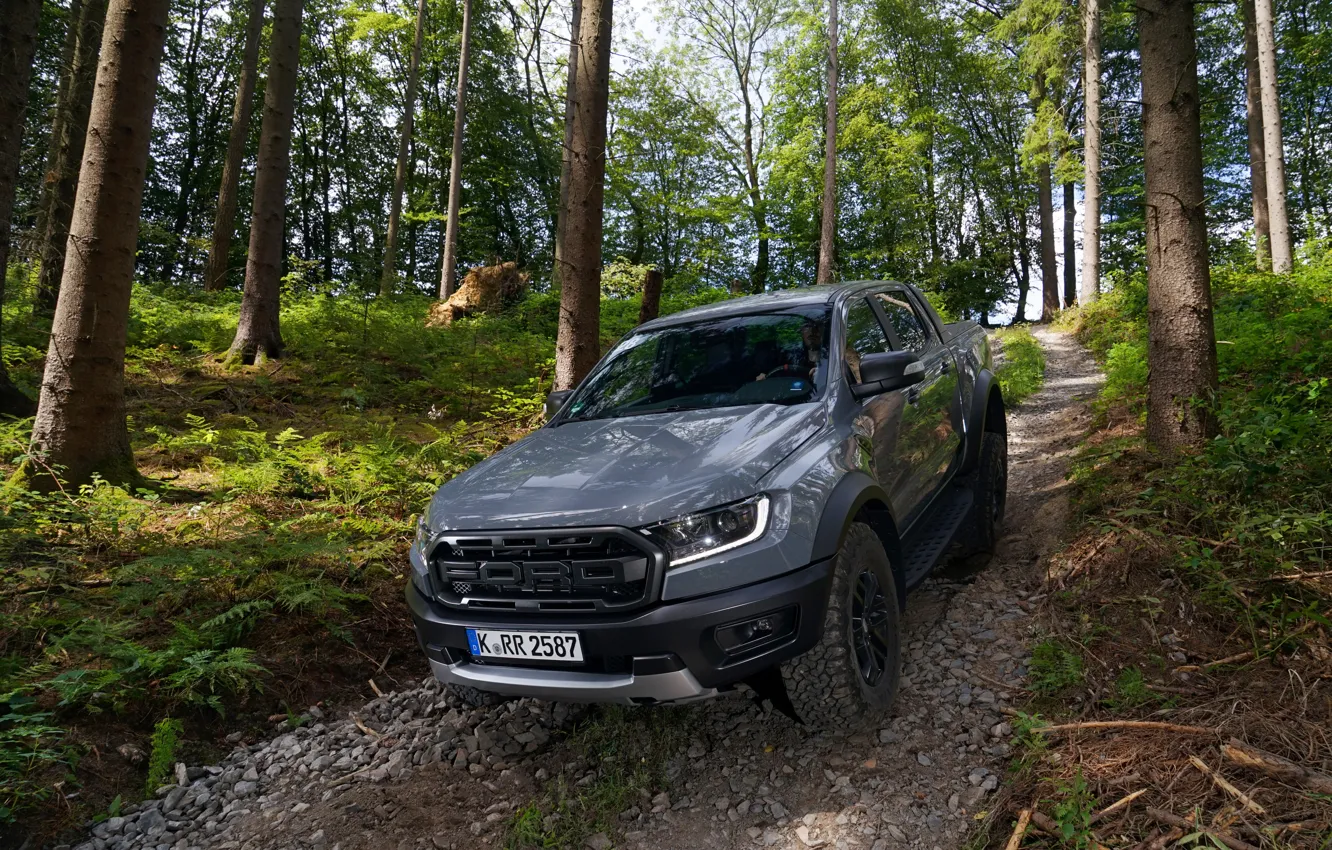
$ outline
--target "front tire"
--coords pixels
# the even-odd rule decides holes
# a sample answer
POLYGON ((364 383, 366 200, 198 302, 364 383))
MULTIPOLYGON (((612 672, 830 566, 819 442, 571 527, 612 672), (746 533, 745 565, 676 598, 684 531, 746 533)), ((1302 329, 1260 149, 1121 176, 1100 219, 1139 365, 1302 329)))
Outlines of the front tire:
POLYGON ((821 641, 808 652, 781 665, 788 693, 799 717, 808 725, 819 730, 858 730, 890 708, 900 683, 901 655, 901 627, 896 586, 889 558, 879 537, 869 526, 858 521, 851 526, 833 563, 833 580, 821 641))

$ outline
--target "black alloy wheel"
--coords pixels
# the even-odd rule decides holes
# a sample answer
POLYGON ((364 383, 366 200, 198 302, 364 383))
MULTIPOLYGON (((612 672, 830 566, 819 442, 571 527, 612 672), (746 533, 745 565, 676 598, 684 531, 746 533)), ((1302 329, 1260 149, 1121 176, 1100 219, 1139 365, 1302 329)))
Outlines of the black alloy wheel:
POLYGON ((862 570, 858 576, 852 600, 852 642, 862 680, 871 687, 875 687, 884 674, 896 635, 894 634, 892 613, 888 609, 888 601, 876 574, 870 570, 862 570))

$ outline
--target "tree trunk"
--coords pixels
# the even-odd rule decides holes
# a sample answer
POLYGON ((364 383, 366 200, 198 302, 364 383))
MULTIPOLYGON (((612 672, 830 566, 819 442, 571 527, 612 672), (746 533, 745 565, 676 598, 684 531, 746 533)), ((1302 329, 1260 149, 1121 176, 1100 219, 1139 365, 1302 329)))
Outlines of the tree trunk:
POLYGON ((1074 183, 1068 182, 1063 184, 1063 249, 1064 255, 1063 264, 1064 286, 1063 301, 1066 308, 1075 306, 1077 298, 1075 220, 1075 198, 1074 183))
POLYGON ((828 23, 829 53, 827 72, 827 106, 825 132, 825 161, 820 246, 817 276, 817 283, 832 283, 834 277, 836 229, 836 176, 838 65, 838 0, 829 0, 829 19, 828 23))
POLYGON ((1288 274, 1292 267, 1292 246, 1287 214, 1285 170, 1280 107, 1277 80, 1277 59, 1273 0, 1255 0, 1255 24, 1261 88, 1266 186, 1272 269, 1276 274, 1288 274))
MULTIPOLYGON (((73 84, 83 7, 82 0, 71 0, 65 14, 65 30, 60 61, 57 71, 58 85, 42 180, 42 192, 33 232, 43 239, 37 250, 39 259, 43 259, 39 272, 35 303, 38 312, 53 312, 60 277, 58 272, 49 286, 44 287, 42 277, 47 268, 44 259, 50 218, 56 207, 60 158, 71 106, 70 88, 73 84)), ((66 237, 69 224, 66 220, 66 237)), ((86 115, 84 130, 86 134, 86 115)))
MULTIPOLYGON (((0 308, 3 308, 11 237, 12 214, 22 150, 22 134, 29 87, 36 48, 41 0, 0 0, 0 115, 12 116, 0 121, 0 308)), ((0 358, 0 415, 28 416, 32 411, 32 401, 12 384, 4 365, 0 358)))
POLYGON ((644 276, 642 298, 638 323, 642 324, 655 318, 659 315, 660 301, 664 279, 662 272, 656 269, 648 269, 644 276))
POLYGON ((471 13, 471 0, 463 0, 463 17, 451 158, 450 163, 450 182, 439 294, 441 299, 447 299, 452 293, 456 278, 458 231, 461 188, 461 163, 465 124, 467 79, 470 47, 471 13))
POLYGON ((152 130, 152 120, 168 15, 168 0, 112 0, 107 13, 96 87, 91 112, 58 307, 53 322, 40 399, 32 436, 32 450, 47 467, 28 470, 36 487, 55 488, 50 469, 72 484, 87 482, 95 472, 116 483, 137 479, 127 426, 124 392, 124 361, 137 236, 152 130))
POLYGON ((265 94, 263 122, 257 160, 252 219, 243 296, 237 333, 227 357, 230 362, 254 363, 281 356, 283 348, 279 324, 280 290, 285 244, 285 194, 290 165, 290 148, 298 68, 303 0, 276 0, 270 50, 270 65, 265 94))
POLYGON ((1246 110, 1252 209, 1253 213, 1256 268, 1263 272, 1271 271, 1271 240, 1269 224, 1261 79, 1258 56, 1258 43, 1254 0, 1241 0, 1245 31, 1246 110))
POLYGON ((1039 221, 1041 252, 1042 299, 1041 322, 1050 321, 1059 309, 1060 295, 1058 270, 1054 236, 1051 165, 1047 160, 1038 165, 1039 221))
POLYGON ((579 49, 571 89, 579 95, 573 111, 564 249, 564 270, 557 338, 555 389, 572 389, 599 360, 599 311, 608 94, 612 23, 612 0, 582 0, 579 28, 579 49))
POLYGON ((1101 93, 1101 28, 1099 0, 1084 0, 1082 5, 1084 76, 1084 206, 1082 279, 1080 299, 1081 303, 1090 303, 1098 297, 1101 267, 1100 254, 1100 189, 1101 143, 1100 109, 1101 93))
POLYGON ((1218 383, 1209 272, 1204 197, 1195 25, 1192 0, 1139 0, 1137 14, 1141 53, 1148 283, 1148 400, 1147 433, 1150 442, 1166 454, 1205 441, 1216 432, 1210 405, 1218 383))
POLYGON ((574 110, 577 103, 576 81, 574 70, 578 61, 580 40, 579 33, 582 10, 582 0, 572 0, 570 46, 567 70, 565 118, 558 202, 554 240, 552 275, 552 286, 557 292, 561 287, 564 269, 564 241, 567 216, 570 173, 572 161, 571 152, 574 110))
POLYGON ((47 210, 45 215, 37 296, 38 309, 54 314, 63 273, 66 250, 93 95, 107 5, 105 0, 86 0, 80 7, 78 20, 70 24, 77 30, 67 85, 63 89, 66 101, 57 105, 58 118, 56 124, 59 134, 46 178, 48 182, 47 210))
MULTIPOLYGON (((380 285, 380 296, 391 295, 395 287, 397 246, 401 223, 402 200, 409 171, 409 160, 422 45, 425 8, 425 0, 418 0, 416 15, 413 49, 410 62, 404 109, 400 124, 399 146, 392 193, 380 285)), ((466 27, 467 16, 464 12, 464 31, 466 27)))
POLYGON ((240 178, 244 163, 244 158, 257 79, 257 65, 262 35, 265 0, 251 0, 241 69, 238 80, 230 131, 219 191, 213 231, 204 282, 205 290, 212 291, 224 288, 229 267, 229 256, 234 230, 240 178))

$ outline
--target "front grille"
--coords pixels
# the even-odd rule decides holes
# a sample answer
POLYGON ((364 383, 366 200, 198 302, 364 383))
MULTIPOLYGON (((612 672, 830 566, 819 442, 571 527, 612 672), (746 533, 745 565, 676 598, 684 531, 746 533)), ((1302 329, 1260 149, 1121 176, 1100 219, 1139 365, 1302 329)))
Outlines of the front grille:
POLYGON ((570 613, 624 610, 646 604, 654 593, 665 559, 646 539, 626 529, 604 528, 485 535, 478 532, 440 536, 434 541, 430 560, 440 601, 449 606, 485 611, 538 611, 554 613, 570 613))

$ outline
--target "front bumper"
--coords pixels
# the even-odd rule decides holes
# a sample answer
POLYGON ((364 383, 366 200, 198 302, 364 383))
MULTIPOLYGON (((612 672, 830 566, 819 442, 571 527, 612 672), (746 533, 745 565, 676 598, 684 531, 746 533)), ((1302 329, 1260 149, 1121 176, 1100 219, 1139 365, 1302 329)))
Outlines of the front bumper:
POLYGON ((566 701, 647 704, 688 701, 710 697, 771 666, 807 651, 821 639, 831 579, 831 558, 764 582, 681 602, 663 604, 622 616, 559 616, 462 612, 429 601, 409 581, 407 598, 419 640, 437 679, 444 683, 468 686, 500 694, 566 701), (582 664, 513 665, 471 656, 466 633, 468 627, 544 631, 578 631, 585 659, 582 664), (766 643, 738 651, 725 651, 717 637, 718 628, 781 612, 795 614, 789 631, 766 643))

